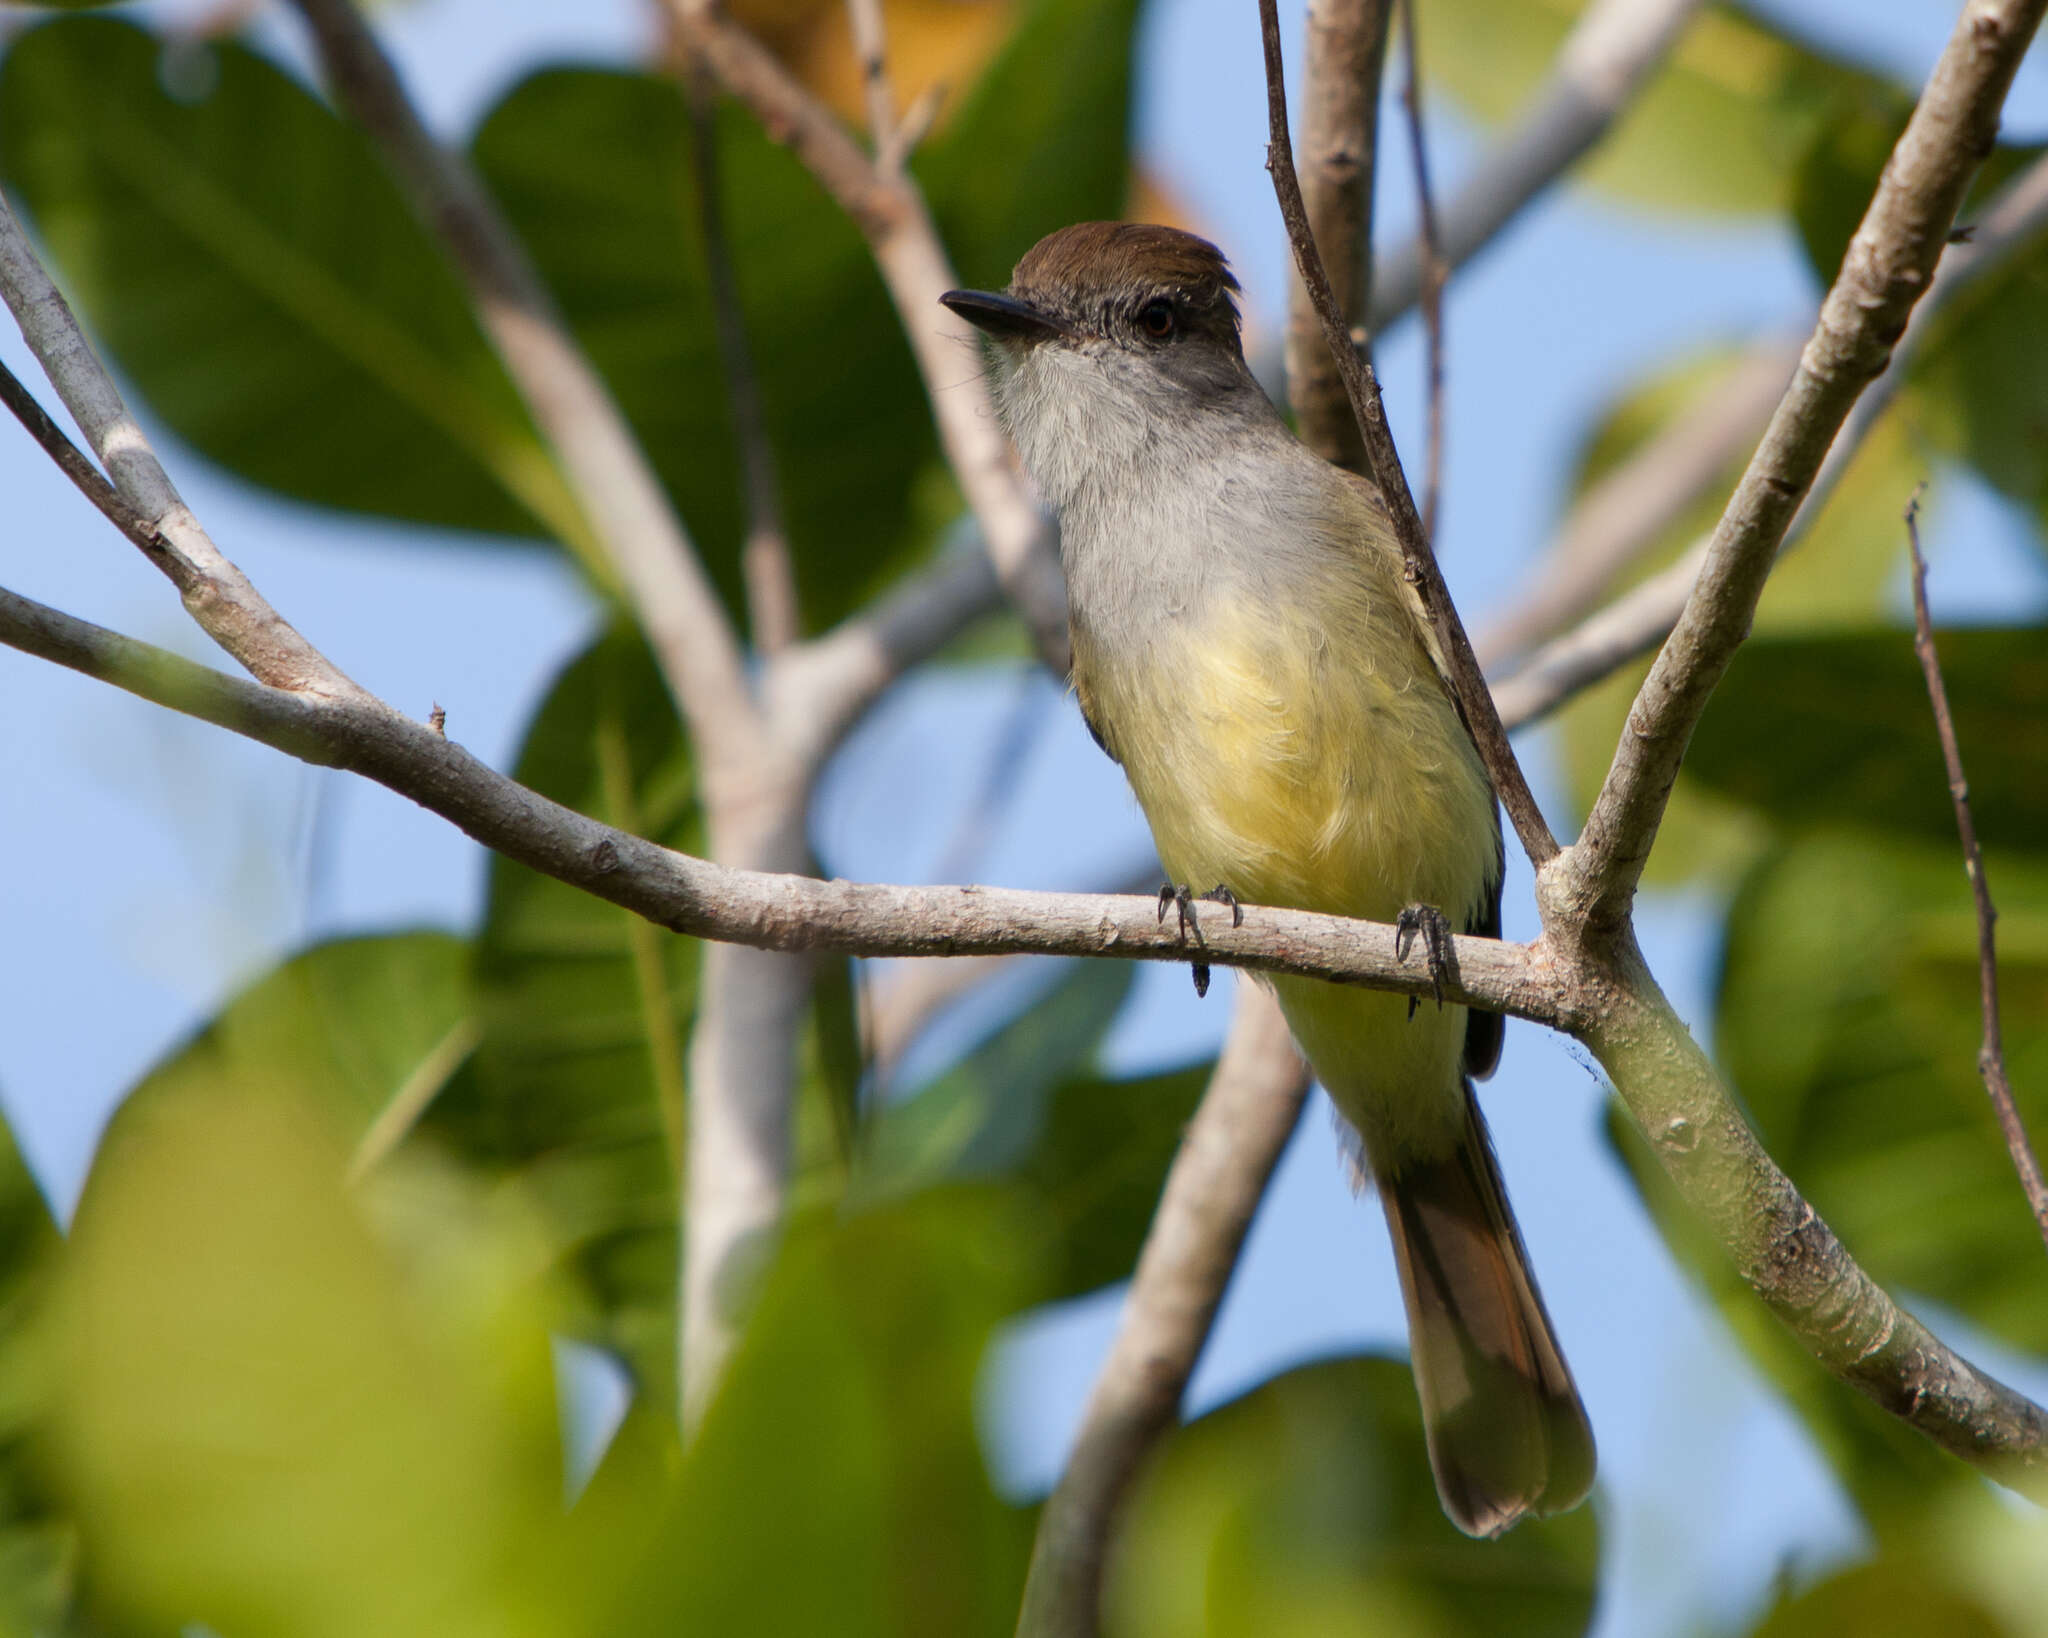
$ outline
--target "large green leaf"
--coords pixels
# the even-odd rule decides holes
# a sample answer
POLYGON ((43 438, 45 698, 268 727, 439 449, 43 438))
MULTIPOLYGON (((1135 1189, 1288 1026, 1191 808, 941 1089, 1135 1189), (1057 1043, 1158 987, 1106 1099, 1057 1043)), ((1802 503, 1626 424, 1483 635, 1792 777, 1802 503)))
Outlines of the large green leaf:
MULTIPOLYGON (((697 947, 617 907, 495 855, 486 917, 476 945, 474 980, 481 1034, 473 1071, 428 1113, 428 1129, 473 1165, 517 1173, 542 1206, 564 1259, 575 1267, 596 1306, 579 1328, 620 1349, 653 1381, 668 1380, 676 1263, 674 1203, 683 1132, 683 1056, 694 995, 697 947)), ((530 727, 515 770, 522 783, 580 811, 667 845, 694 847, 700 836, 691 766, 671 704, 649 652, 635 634, 619 628, 600 637, 561 673, 530 727)))
MULTIPOLYGON (((1738 6, 1716 4, 1693 20, 1666 64, 1584 168, 1585 179, 1637 202, 1668 209, 1751 214, 1773 212, 1789 202, 1800 157, 1837 109, 1883 94, 1882 82, 1789 36, 1738 6)), ((1541 83, 1585 0, 1433 0, 1418 9, 1425 70, 1473 113, 1494 123, 1511 117, 1541 83)))
POLYGON ((487 1198, 420 1157, 380 1179, 375 1202, 345 1188, 346 1148, 321 1105, 277 1086, 260 1090, 214 1083, 129 1105, 118 1141, 103 1146, 80 1208, 53 1300, 53 1466, 84 1538, 87 1585, 121 1630, 189 1632, 193 1623, 254 1638, 552 1633, 572 1630, 559 1618, 578 1567, 552 1549, 562 1483, 546 1305, 536 1299, 528 1230, 505 1197, 487 1198))
POLYGON ((1134 979, 1130 964, 1082 962, 1046 997, 1026 1009, 957 1065, 912 1097, 878 1111, 868 1122, 854 1185, 855 1200, 882 1198, 960 1180, 1004 1180, 1029 1198, 1046 1284, 1033 1298, 1044 1302, 1075 1296, 1128 1277, 1150 1222, 1165 1175, 1210 1074, 1208 1063, 1150 1076, 1116 1079, 1097 1072, 1092 1062, 1134 979))
POLYGON ((584 543, 583 524, 439 251, 411 216, 365 138, 273 65, 233 42, 212 43, 213 83, 189 102, 172 97, 160 77, 158 39, 121 22, 75 18, 34 29, 12 44, 0 69, 0 175, 24 203, 96 334, 154 412, 197 449, 248 479, 310 502, 444 525, 584 543))
MULTIPOLYGON (((1787 825, 1858 824, 1909 833, 1953 850, 1958 846, 1956 823, 1926 684, 1907 630, 1755 638, 1743 647, 1717 691, 1687 752, 1690 777, 1787 825)), ((1963 628, 1937 634, 1937 646, 1968 778, 1975 824, 1984 846, 2048 851, 2048 631, 2025 628, 1963 628)))
MULTIPOLYGON (((1907 405, 1915 424, 1939 449, 1968 461, 2000 490, 2048 515, 2048 341, 2037 318, 2048 305, 2048 228, 2003 254, 1997 266, 1972 280, 1923 330, 1909 362, 1907 405)), ((1904 97, 1892 96, 1846 108, 1818 134, 1801 167, 1794 215, 1812 269, 1820 282, 1830 281, 1911 109, 1904 97)), ((1973 181, 1959 218, 1967 226, 1984 204, 2018 173, 2042 159, 2048 148, 2001 146, 1989 156, 1973 181)))
MULTIPOLYGON (((477 1039, 466 942, 443 933, 412 933, 335 939, 290 958, 243 990, 199 1033, 150 1072, 128 1097, 137 1107, 228 1087, 255 1096, 291 1094, 320 1109, 338 1135, 355 1146, 355 1166, 365 1168, 398 1146, 427 1106, 461 1073, 477 1039)), ((118 1145, 130 1115, 118 1112, 107 1141, 118 1145)))
POLYGON ((1029 1517, 995 1497, 983 1466, 975 1420, 975 1387, 992 1330, 1033 1285, 1034 1225, 1015 1199, 997 1190, 948 1190, 839 1218, 823 1214, 792 1224, 719 1392, 690 1448, 678 1490, 644 1574, 622 1586, 618 1608, 599 1630, 621 1634, 742 1633, 766 1637, 991 1638, 1011 1633, 1029 1545, 1029 1517))
POLYGON ((1043 235, 1075 221, 1109 219, 1123 214, 1130 173, 1129 141, 1132 40, 1138 8, 1134 0, 1035 0, 1023 9, 1010 39, 917 165, 958 276, 966 285, 997 289, 1007 283, 1014 263, 1043 235))
POLYGON ((71 1631, 68 1618, 75 1580, 76 1535, 34 1454, 34 1437, 46 1414, 50 1385, 41 1321, 48 1268, 61 1243, 49 1210, 8 1128, 0 1122, 0 1632, 54 1634, 71 1631))
MULTIPOLYGON (((704 260, 689 114, 680 88, 669 78, 589 69, 545 69, 519 84, 490 112, 474 139, 474 159, 557 296, 567 321, 629 416, 727 597, 737 605, 742 522, 741 479, 704 260)), ((931 421, 907 345, 861 235, 794 157, 771 142, 755 123, 728 106, 717 115, 716 139, 727 236, 771 446, 775 453, 805 616, 815 627, 843 614, 930 539, 914 520, 914 482, 936 454, 931 421)))
MULTIPOLYGON (((1867 831, 1815 831, 1787 843, 1756 866, 1732 905, 1714 1029, 1719 1052, 1771 1151, 1872 1274, 1890 1289, 1933 1297, 2020 1346, 2048 1352, 2048 1306, 2040 1301, 2040 1241, 1976 1071, 1980 1027, 1976 925, 1958 849, 1867 831)), ((2006 1060, 2024 1120, 2032 1131, 2048 1130, 2048 862, 2035 855, 1993 853, 1986 866, 1998 907, 2006 1060)))
POLYGON ((1498 1542, 1477 1542, 1460 1535, 1442 1514, 1431 1477, 1412 1380, 1404 1362, 1363 1357, 1329 1360, 1290 1371, 1177 1432, 1159 1455, 1130 1506, 1106 1602, 1105 1630, 1115 1638, 1445 1638, 1513 1633, 1519 1638, 1564 1638, 1584 1632, 1593 1612, 1599 1539, 1593 1509, 1522 1525, 1498 1542))

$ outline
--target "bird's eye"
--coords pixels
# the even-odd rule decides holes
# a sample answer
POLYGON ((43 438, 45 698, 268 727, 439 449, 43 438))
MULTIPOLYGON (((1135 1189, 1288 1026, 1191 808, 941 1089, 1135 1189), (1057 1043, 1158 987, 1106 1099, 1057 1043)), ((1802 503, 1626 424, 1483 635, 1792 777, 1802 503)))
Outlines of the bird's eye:
POLYGON ((1139 311, 1138 318, 1140 327, 1147 336, 1155 340, 1166 340, 1173 336, 1177 327, 1177 316, 1172 302, 1163 296, 1150 301, 1139 311))

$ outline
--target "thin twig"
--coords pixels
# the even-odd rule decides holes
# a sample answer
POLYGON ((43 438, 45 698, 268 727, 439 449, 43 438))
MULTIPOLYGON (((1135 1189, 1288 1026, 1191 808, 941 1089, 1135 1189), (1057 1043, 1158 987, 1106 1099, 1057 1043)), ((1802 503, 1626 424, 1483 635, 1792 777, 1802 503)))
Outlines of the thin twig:
POLYGON ((1787 340, 1758 343, 1746 350, 1712 386, 1579 496, 1497 619, 1474 634, 1475 651, 1490 675, 1511 674, 1511 663, 1592 611, 1612 584, 1647 553, 1685 512, 1722 481, 1726 469, 1756 446, 1797 362, 1798 343, 1787 340))
POLYGON ((1403 101, 1419 209, 1422 247, 1421 303, 1426 332, 1428 413, 1424 487, 1421 511, 1423 530, 1434 552, 1437 540, 1444 436, 1444 331, 1443 294, 1449 271, 1443 248, 1431 183, 1421 104, 1421 84, 1414 0, 1400 0, 1404 59, 1403 101))
MULTIPOLYGON (((1318 243, 1330 247, 1329 272, 1335 297, 1348 322, 1362 320, 1371 303, 1373 276, 1372 223, 1376 184, 1378 120, 1386 42, 1394 0, 1310 0, 1304 21, 1305 61, 1301 183, 1305 210, 1318 243)), ((1350 407, 1342 375, 1324 340, 1321 323, 1304 283, 1290 283, 1285 349, 1287 395, 1301 441, 1326 460, 1362 475, 1369 474, 1361 431, 1350 407)))
POLYGON ((1240 982, 1230 1036, 1167 1178, 1124 1305, 1119 1329, 1091 1393, 1074 1449, 1041 1517, 1017 1629, 1018 1638, 1092 1638, 1098 1629, 1103 1572, 1117 1516, 1144 1459, 1177 1421, 1186 1386, 1209 1335, 1258 1205, 1299 1119, 1310 1078, 1269 989, 1240 982))
POLYGON ((742 566, 753 645, 764 655, 777 655, 799 639, 801 628, 798 592, 772 446, 769 440, 726 230, 719 170, 714 91, 708 76, 691 64, 684 76, 691 131, 692 161, 706 269, 719 351, 741 464, 746 516, 742 566))
MULTIPOLYGON (((1492 241, 1527 205, 1555 183, 1604 136, 1658 70, 1704 0, 1596 0, 1581 15, 1560 50, 1550 74, 1511 129, 1501 135, 1442 210, 1442 255, 1451 267, 1461 267, 1492 241)), ((1427 246, 1419 236, 1385 255, 1376 277, 1369 329, 1376 336, 1416 303, 1422 294, 1427 246)))
POLYGON ((0 399, 71 482, 132 543, 153 559, 167 548, 153 526, 126 501, 85 454, 74 445, 28 388, 0 361, 0 399))
POLYGON ((1972 887, 1977 920, 1982 1022, 1978 1067, 2016 1171, 2044 1240, 2048 1244, 2048 1187, 2018 1111, 2004 1061, 1995 938, 1996 911, 1992 900, 1977 835, 1954 722, 1936 649, 1926 589, 1926 566, 1917 529, 1920 493, 1917 489, 1904 511, 1911 560, 1915 626, 1914 647, 1924 673, 1940 741, 1967 874, 1972 887))
POLYGON ((180 496, 112 380, 91 349, 73 313, 36 256, 4 196, 0 194, 0 292, 30 348, 123 501, 141 521, 141 533, 126 532, 177 588, 188 611, 207 634, 255 678, 278 687, 339 697, 360 694, 358 686, 293 628, 219 549, 180 496))
POLYGON ((1994 145, 2002 102, 2048 0, 1970 0, 1894 150, 1827 297, 1792 384, 1721 518, 1686 606, 1630 709, 1627 728, 1580 838, 1544 901, 1545 921, 1606 936, 1624 923, 1695 725, 1748 629, 1776 553, 1863 388, 1883 373, 1918 301, 1929 287, 1968 184, 1994 145))
POLYGON ((1527 854, 1539 868, 1557 855, 1558 847, 1511 748, 1425 534, 1394 445, 1373 371, 1353 346, 1308 223, 1292 158, 1275 0, 1260 0, 1269 112, 1268 164, 1299 270, 1313 300, 1361 428, 1373 476, 1386 500, 1409 579, 1415 584, 1442 652, 1450 684, 1485 766, 1527 854))
POLYGON ((1062 678, 1070 669, 1063 583, 1049 522, 1018 476, 980 371, 972 366, 980 339, 972 327, 939 304, 939 297, 957 283, 921 193, 909 173, 880 170, 840 124, 717 0, 665 0, 679 35, 715 72, 724 88, 755 113, 769 134, 792 150, 865 235, 916 357, 946 456, 977 522, 1005 594, 1024 621, 1049 669, 1062 678))
POLYGON ((895 99, 888 72, 885 24, 880 0, 847 0, 848 16, 863 83, 871 141, 877 170, 888 176, 901 171, 902 163, 895 99))

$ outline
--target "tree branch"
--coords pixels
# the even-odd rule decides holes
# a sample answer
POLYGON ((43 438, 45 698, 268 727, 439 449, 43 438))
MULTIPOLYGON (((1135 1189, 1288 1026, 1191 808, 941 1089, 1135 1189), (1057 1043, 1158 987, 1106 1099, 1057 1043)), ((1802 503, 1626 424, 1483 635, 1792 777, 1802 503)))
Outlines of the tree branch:
MULTIPOLYGON (((1950 245, 1894 350, 1890 368, 1864 393, 1834 441, 1779 550, 1790 550, 1812 526, 1866 438, 1906 381, 1905 363, 1923 344, 1936 319, 1969 285, 2048 229, 2048 157, 2035 162, 2009 184, 1972 227, 1968 242, 1950 245)), ((1670 633, 1697 579, 1708 546, 1704 539, 1677 563, 1587 619, 1581 627, 1549 643, 1496 690, 1504 717, 1513 727, 1542 716, 1578 692, 1659 643, 1670 633)))
POLYGON ((708 75, 692 71, 685 74, 699 221, 718 346, 741 464, 746 523, 741 562, 754 647, 771 657, 784 651, 802 636, 799 600, 773 453, 768 436, 724 221, 712 89, 708 75))
POLYGON ((1557 855, 1557 846, 1514 755, 1434 557, 1397 454, 1372 370, 1353 346, 1308 223, 1292 158, 1275 0, 1260 0, 1269 112, 1268 164, 1300 274, 1323 324, 1326 343, 1336 361, 1363 436, 1372 476, 1386 501, 1409 580, 1415 584, 1441 651, 1449 682, 1485 766, 1529 857, 1539 868, 1557 855))
POLYGON ((1170 1170, 1123 1306, 1119 1330, 1090 1396, 1074 1449, 1041 1517, 1017 1630, 1019 1638, 1095 1638, 1103 1573, 1115 1521, 1136 1474, 1157 1442, 1177 1423, 1186 1385, 1210 1333, 1258 1204, 1298 1122, 1310 1079, 1269 988, 1243 982, 1226 1045, 1170 1170))
POLYGON ((1414 0, 1400 0, 1404 54, 1403 103, 1419 209, 1422 252, 1421 301, 1426 333, 1427 427, 1421 516, 1423 533, 1434 550, 1437 539, 1444 436, 1444 333, 1443 292, 1450 271, 1442 245, 1431 182, 1421 105, 1421 80, 1414 0))
POLYGON ((1695 724, 1744 635, 1778 547, 1861 389, 1883 371, 1919 297, 1927 289, 1970 180, 1995 143, 2000 105, 2048 0, 1970 0, 1891 158, 1827 298, 1797 374, 1714 533, 1699 580, 1629 713, 1627 730, 1579 840, 1556 872, 1544 909, 1571 924, 1605 932, 1622 925, 1695 724))
POLYGON ((1017 475, 980 371, 973 366, 979 342, 972 328, 940 305, 938 297, 957 283, 920 192, 907 172, 871 160, 844 129, 716 0, 664 0, 684 41, 713 69, 725 89, 753 111, 770 135, 790 148, 865 234, 916 357, 947 458, 978 522, 1004 592, 1025 622, 1049 667, 1061 678, 1070 670, 1064 588, 1048 521, 1017 475))
MULTIPOLYGON (((0 641, 311 763, 355 771, 442 816, 486 847, 681 934, 763 950, 830 951, 859 956, 1053 955, 1187 962, 1195 958, 1257 971, 1291 972, 1426 997, 1433 992, 1425 962, 1396 957, 1393 926, 1291 910, 1246 907, 1243 926, 1224 913, 1210 914, 1183 940, 1174 918, 1160 919, 1156 897, 1033 892, 981 887, 895 887, 741 869, 661 847, 558 805, 481 763, 458 744, 367 694, 335 701, 244 681, 0 590, 0 641)), ((1539 948, 1462 935, 1452 942, 1443 999, 1557 1023, 1575 1016, 1539 948)))
POLYGON ((1917 531, 1919 492, 1910 499, 1904 515, 1909 545, 1915 624, 1914 647, 1925 676, 1942 751, 1967 874, 1973 891, 1978 930, 1982 1037, 1977 1064, 2016 1171, 2044 1240, 2048 1244, 2048 1187, 2018 1111, 2003 1057, 1995 934, 1996 915, 1977 837, 1955 726, 1936 649, 1926 589, 1926 566, 1917 531))
MULTIPOLYGON (((361 691, 283 618, 220 551, 178 493, 106 371, 94 355, 71 310, 36 257, 4 196, 0 196, 0 291, 23 336, 139 526, 139 531, 114 521, 178 589, 185 606, 204 631, 253 676, 277 687, 336 697, 354 696, 361 691)), ((58 463, 105 512, 103 497, 81 483, 82 456, 58 463)))
POLYGON ((437 142, 419 119, 391 63, 351 0, 292 0, 312 31, 322 63, 336 94, 377 144, 418 217, 445 245, 471 294, 477 313, 607 555, 620 574, 716 793, 728 770, 745 770, 752 761, 760 730, 736 635, 672 505, 609 391, 567 331, 546 289, 465 159, 437 142))
MULTIPOLYGON (((1361 319, 1371 303, 1373 273, 1371 244, 1379 105, 1386 42, 1394 0, 1309 0, 1305 22, 1306 84, 1302 139, 1305 161, 1301 176, 1304 207, 1318 244, 1332 246, 1331 285, 1347 323, 1361 319)), ((1302 442, 1328 461, 1364 476, 1369 472, 1362 435, 1305 283, 1291 282, 1284 354, 1288 397, 1302 442)))
POLYGON ((1559 525, 1545 554, 1525 573, 1522 592, 1509 600, 1506 613, 1474 637, 1475 651, 1490 674, 1586 615, 1611 585, 1689 508, 1719 481, 1725 468, 1756 445, 1797 363, 1797 343, 1766 342, 1751 347, 1720 380, 1622 462, 1587 488, 1559 525))
MULTIPOLYGON (((1581 16, 1563 46, 1550 76, 1513 128, 1499 139, 1442 211, 1442 254, 1449 267, 1462 266, 1495 238, 1519 212, 1597 144, 1661 66, 1703 0, 1597 0, 1581 16)), ((1420 300, 1428 257, 1426 241, 1419 235, 1382 259, 1371 306, 1370 331, 1376 336, 1420 300)))

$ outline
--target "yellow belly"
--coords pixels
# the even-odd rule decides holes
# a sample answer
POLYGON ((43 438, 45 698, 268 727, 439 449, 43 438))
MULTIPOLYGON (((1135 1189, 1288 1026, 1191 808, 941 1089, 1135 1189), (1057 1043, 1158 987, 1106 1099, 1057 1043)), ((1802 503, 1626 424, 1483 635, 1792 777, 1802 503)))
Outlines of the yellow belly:
MULTIPOLYGON (((1076 678, 1087 709, 1126 768, 1168 874, 1200 891, 1224 884, 1241 900, 1388 921, 1413 902, 1435 905, 1461 928, 1479 911, 1494 867, 1493 798, 1464 730, 1404 612, 1374 606, 1359 587, 1340 583, 1289 614, 1225 600, 1223 611, 1155 634, 1142 655, 1100 654, 1076 628, 1076 678)), ((1306 980, 1280 979, 1274 987, 1305 1054, 1382 1169, 1409 1153, 1441 1151, 1462 1134, 1463 1008, 1423 1006, 1410 1021, 1405 998, 1306 980)))

